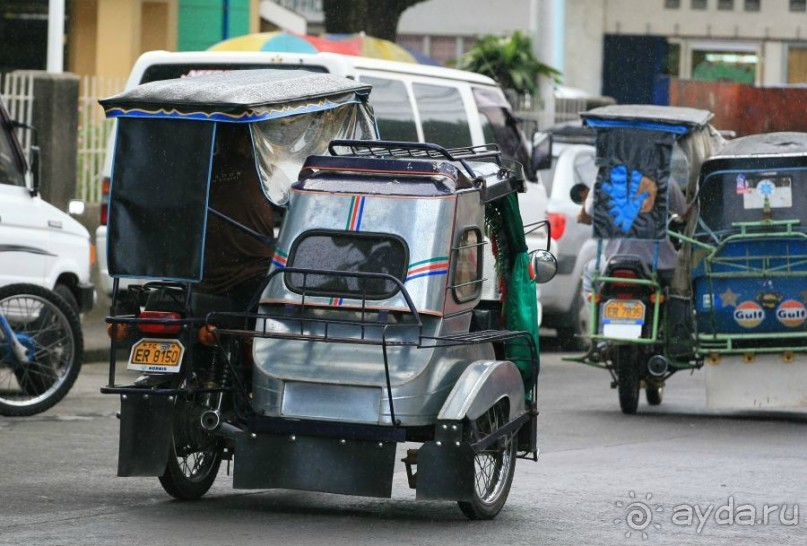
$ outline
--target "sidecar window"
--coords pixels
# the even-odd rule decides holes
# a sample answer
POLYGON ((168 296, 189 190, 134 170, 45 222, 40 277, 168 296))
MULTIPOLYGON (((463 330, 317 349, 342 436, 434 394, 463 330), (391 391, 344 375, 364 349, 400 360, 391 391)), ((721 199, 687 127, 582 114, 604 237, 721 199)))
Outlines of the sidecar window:
POLYGON ((700 205, 700 215, 703 222, 712 232, 725 232, 734 228, 733 223, 759 221, 763 218, 766 202, 773 220, 798 218, 803 220, 806 216, 802 211, 807 210, 807 193, 800 189, 807 185, 807 169, 796 168, 771 171, 728 171, 718 172, 706 177, 702 184, 699 195, 700 205))
POLYGON ((323 272, 370 273, 381 273, 393 276, 402 281, 406 278, 408 251, 405 242, 394 235, 321 230, 313 230, 299 236, 291 250, 288 262, 289 267, 309 269, 318 272, 313 274, 286 273, 285 280, 287 287, 294 292, 312 296, 365 298, 375 300, 388 299, 398 292, 398 285, 392 281, 381 278, 369 278, 323 272))
POLYGON ((290 186, 296 181, 301 168, 306 158, 311 155, 326 154, 329 142, 335 139, 372 139, 376 137, 374 127, 370 124, 367 110, 356 104, 346 104, 335 108, 282 117, 251 124, 259 172, 267 196, 272 203, 282 207, 288 202, 290 186))
POLYGON ((452 278, 455 297, 460 304, 476 298, 481 288, 482 265, 481 252, 482 237, 478 229, 473 228, 462 232, 456 251, 456 258, 452 278))

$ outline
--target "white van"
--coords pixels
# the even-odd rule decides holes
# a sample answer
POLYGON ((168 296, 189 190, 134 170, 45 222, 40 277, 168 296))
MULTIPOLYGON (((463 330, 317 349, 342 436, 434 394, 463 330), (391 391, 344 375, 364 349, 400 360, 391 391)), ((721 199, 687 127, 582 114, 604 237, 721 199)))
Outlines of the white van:
MULTIPOLYGON (((15 125, 0 98, 0 286, 18 283, 31 283, 53 290, 65 299, 78 312, 90 310, 94 303, 95 290, 90 282, 91 250, 89 233, 77 220, 41 199, 38 194, 39 176, 36 168, 29 169, 23 151, 14 133, 15 125)), ((34 149, 32 163, 37 163, 38 150, 34 149)))
MULTIPOLYGON (((260 52, 174 52, 154 51, 143 54, 134 65, 126 85, 130 89, 142 83, 220 71, 262 68, 299 69, 332 73, 373 85, 369 103, 373 107, 381 138, 386 140, 432 142, 448 148, 497 142, 504 158, 515 159, 524 165, 529 181, 527 193, 519 195, 524 223, 532 223, 546 218, 547 193, 537 176, 532 164, 530 140, 521 131, 502 91, 493 79, 474 73, 441 67, 388 61, 329 53, 303 54, 260 52)), ((106 254, 106 232, 107 206, 102 202, 101 224, 96 233, 101 289, 107 296, 112 294, 112 279, 108 276, 106 254)), ((114 142, 110 142, 107 149, 103 187, 109 189, 114 142)), ((529 246, 531 250, 546 247, 545 231, 530 234, 529 246)))

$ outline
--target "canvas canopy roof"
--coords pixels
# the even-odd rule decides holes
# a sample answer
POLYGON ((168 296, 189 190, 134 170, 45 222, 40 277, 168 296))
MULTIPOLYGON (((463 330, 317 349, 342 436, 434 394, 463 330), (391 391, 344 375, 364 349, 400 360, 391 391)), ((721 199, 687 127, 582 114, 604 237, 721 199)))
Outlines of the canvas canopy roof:
POLYGON ((705 126, 713 116, 710 111, 685 107, 675 107, 651 105, 609 105, 590 110, 581 114, 587 124, 594 127, 623 126, 633 126, 650 129, 655 127, 659 130, 666 130, 685 133, 693 129, 705 126), (669 129, 665 126, 680 127, 678 131, 669 129))
POLYGON ((779 132, 747 136, 728 141, 719 153, 715 155, 713 159, 732 157, 779 156, 807 155, 807 133, 791 132, 779 132))
POLYGON ((100 101, 108 117, 147 117, 195 119, 215 121, 252 122, 282 117, 299 113, 330 109, 345 103, 365 101, 371 87, 342 77, 299 70, 265 70, 233 71, 147 83, 130 90, 100 101))

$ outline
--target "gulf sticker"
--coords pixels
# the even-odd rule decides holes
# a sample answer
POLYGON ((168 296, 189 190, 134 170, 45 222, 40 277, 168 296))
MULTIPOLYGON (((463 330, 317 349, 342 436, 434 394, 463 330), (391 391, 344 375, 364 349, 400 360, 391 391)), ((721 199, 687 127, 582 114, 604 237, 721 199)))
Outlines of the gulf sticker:
POLYGON ((803 324, 807 318, 807 310, 802 302, 790 299, 781 303, 776 311, 776 317, 779 322, 788 327, 797 327, 803 324))
POLYGON ((761 324, 765 317, 765 312, 758 304, 752 301, 746 301, 738 304, 733 313, 734 319, 739 325, 745 328, 755 328, 761 324))

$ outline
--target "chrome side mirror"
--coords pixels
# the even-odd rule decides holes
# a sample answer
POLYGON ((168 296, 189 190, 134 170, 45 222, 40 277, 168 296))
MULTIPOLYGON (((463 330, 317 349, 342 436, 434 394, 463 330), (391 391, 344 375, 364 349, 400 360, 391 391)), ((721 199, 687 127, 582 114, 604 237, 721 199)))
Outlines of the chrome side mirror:
POLYGON ((558 264, 556 257, 550 252, 546 250, 537 250, 531 254, 531 260, 536 276, 536 281, 540 284, 548 282, 557 274, 558 264))

